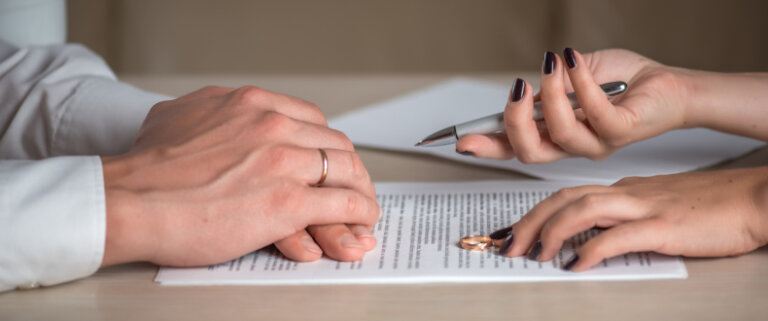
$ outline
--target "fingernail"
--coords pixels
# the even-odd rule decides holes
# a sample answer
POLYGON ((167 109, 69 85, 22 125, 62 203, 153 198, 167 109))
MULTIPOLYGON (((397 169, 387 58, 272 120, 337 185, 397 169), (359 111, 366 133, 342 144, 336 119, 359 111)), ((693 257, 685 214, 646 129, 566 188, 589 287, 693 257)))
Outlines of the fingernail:
POLYGON ((569 47, 568 47, 564 49, 564 57, 567 64, 570 69, 571 67, 571 69, 576 67, 576 62, 573 49, 569 47))
POLYGON ((355 234, 357 238, 372 238, 374 237, 368 229, 367 227, 361 226, 355 226, 351 229, 354 234, 355 234))
POLYGON ((542 67, 544 75, 545 74, 550 74, 554 71, 556 62, 554 53, 548 50, 545 54, 543 63, 542 67))
POLYGON ((513 244, 514 238, 514 234, 509 234, 500 248, 499 251, 500 254, 505 255, 509 252, 510 249, 513 244))
POLYGON ((345 233, 340 237, 339 241, 342 246, 342 247, 349 248, 363 248, 362 242, 361 244, 354 235, 347 233, 345 233))
POLYGON ((529 253, 528 258, 530 260, 537 260, 539 255, 541 254, 542 249, 542 245, 540 240, 534 244, 529 253))
POLYGON ((301 243, 304 248, 308 251, 317 254, 321 254, 323 253, 320 247, 316 244, 312 238, 308 236, 305 236, 301 239, 301 243))
POLYGON ((474 153, 470 151, 457 151, 459 150, 455 151, 459 154, 466 156, 474 156, 474 153))
POLYGON ((490 234, 489 237, 494 240, 503 239, 510 235, 510 234, 512 230, 512 226, 509 226, 502 229, 496 231, 490 234))
POLYGON ((510 101, 513 102, 517 102, 521 100, 524 94, 525 90, 525 81, 519 78, 517 78, 514 82, 511 93, 510 97, 510 101))
POLYGON ((578 262, 579 258, 578 254, 574 254, 562 268, 562 269, 566 271, 570 271, 577 262, 578 262))

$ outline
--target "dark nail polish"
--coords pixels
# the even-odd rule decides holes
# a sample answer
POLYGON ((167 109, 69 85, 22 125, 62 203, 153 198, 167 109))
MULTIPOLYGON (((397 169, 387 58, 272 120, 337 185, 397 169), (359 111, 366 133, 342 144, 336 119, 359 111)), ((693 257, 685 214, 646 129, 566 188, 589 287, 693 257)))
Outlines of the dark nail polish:
POLYGON ((470 151, 455 151, 459 154, 466 156, 474 156, 474 153, 470 151))
POLYGON ((510 101, 513 102, 517 102, 521 100, 524 94, 525 90, 525 81, 519 78, 517 78, 514 82, 511 93, 510 97, 510 101))
POLYGON ((549 74, 553 73, 555 66, 556 61, 554 52, 548 51, 545 54, 543 63, 542 67, 543 71, 543 73, 548 75, 549 74))
POLYGON ((568 271, 570 271, 577 262, 578 262, 579 258, 578 254, 574 254, 563 267, 563 270, 568 271))
POLYGON ((528 258, 530 260, 537 260, 539 255, 541 254, 542 249, 542 245, 540 240, 534 244, 529 253, 528 258))
POLYGON ((508 226, 508 227, 498 230, 490 234, 489 237, 494 240, 504 239, 505 238, 509 236, 512 230, 512 226, 508 226))
POLYGON ((563 50, 565 60, 569 68, 571 68, 571 69, 576 67, 576 63, 573 49, 569 47, 568 47, 563 50))
POLYGON ((514 240, 514 236, 513 234, 509 234, 502 245, 499 250, 500 255, 506 255, 509 251, 510 250, 514 240))

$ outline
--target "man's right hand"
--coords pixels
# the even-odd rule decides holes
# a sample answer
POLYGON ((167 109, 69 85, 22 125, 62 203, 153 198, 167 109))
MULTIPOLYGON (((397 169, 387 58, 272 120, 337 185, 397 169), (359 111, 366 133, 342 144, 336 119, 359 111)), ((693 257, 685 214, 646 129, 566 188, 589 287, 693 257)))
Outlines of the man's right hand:
POLYGON ((302 100, 253 87, 231 88, 207 87, 182 97, 155 105, 147 116, 132 150, 125 155, 103 158, 107 213, 107 233, 103 266, 134 261, 147 261, 170 266, 196 266, 221 263, 274 243, 289 258, 302 261, 315 260, 323 254, 338 260, 356 260, 376 245, 370 231, 380 215, 373 184, 351 143, 343 133, 328 128, 323 113, 314 105, 302 100), (314 187, 322 173, 322 159, 318 147, 328 152, 328 177, 322 187, 314 187))

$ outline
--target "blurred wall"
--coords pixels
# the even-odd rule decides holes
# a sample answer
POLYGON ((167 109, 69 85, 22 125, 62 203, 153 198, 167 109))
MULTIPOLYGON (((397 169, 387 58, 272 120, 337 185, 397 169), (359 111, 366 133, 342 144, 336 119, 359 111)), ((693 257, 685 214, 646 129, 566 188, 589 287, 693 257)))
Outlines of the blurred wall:
POLYGON ((84 43, 105 57, 119 73, 282 73, 442 72, 488 72, 538 69, 543 52, 547 50, 559 51, 566 45, 584 51, 613 47, 632 49, 665 63, 695 68, 725 71, 768 70, 768 1, 752 0, 646 0, 542 0, 538 1, 466 0, 401 0, 379 1, 321 0, 68 0, 69 41, 84 43))

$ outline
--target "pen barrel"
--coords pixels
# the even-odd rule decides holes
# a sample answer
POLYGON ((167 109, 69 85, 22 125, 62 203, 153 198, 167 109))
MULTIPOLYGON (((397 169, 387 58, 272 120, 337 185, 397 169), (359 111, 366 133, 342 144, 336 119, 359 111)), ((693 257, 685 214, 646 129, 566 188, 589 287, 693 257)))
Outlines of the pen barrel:
MULTIPOLYGON (((455 134, 457 138, 461 137, 468 134, 487 134, 505 131, 503 112, 487 116, 463 123, 455 125, 455 134)), ((624 82, 618 81, 599 85, 607 96, 613 96, 621 93, 625 91, 628 85, 624 82)), ((544 115, 541 101, 536 101, 533 107, 533 119, 539 121, 544 119, 544 115)), ((573 110, 580 108, 575 92, 570 92, 566 96, 573 110)))
POLYGON ((485 134, 503 131, 504 127, 503 112, 476 119, 468 122, 455 125, 455 134, 458 138, 468 134, 485 134))

